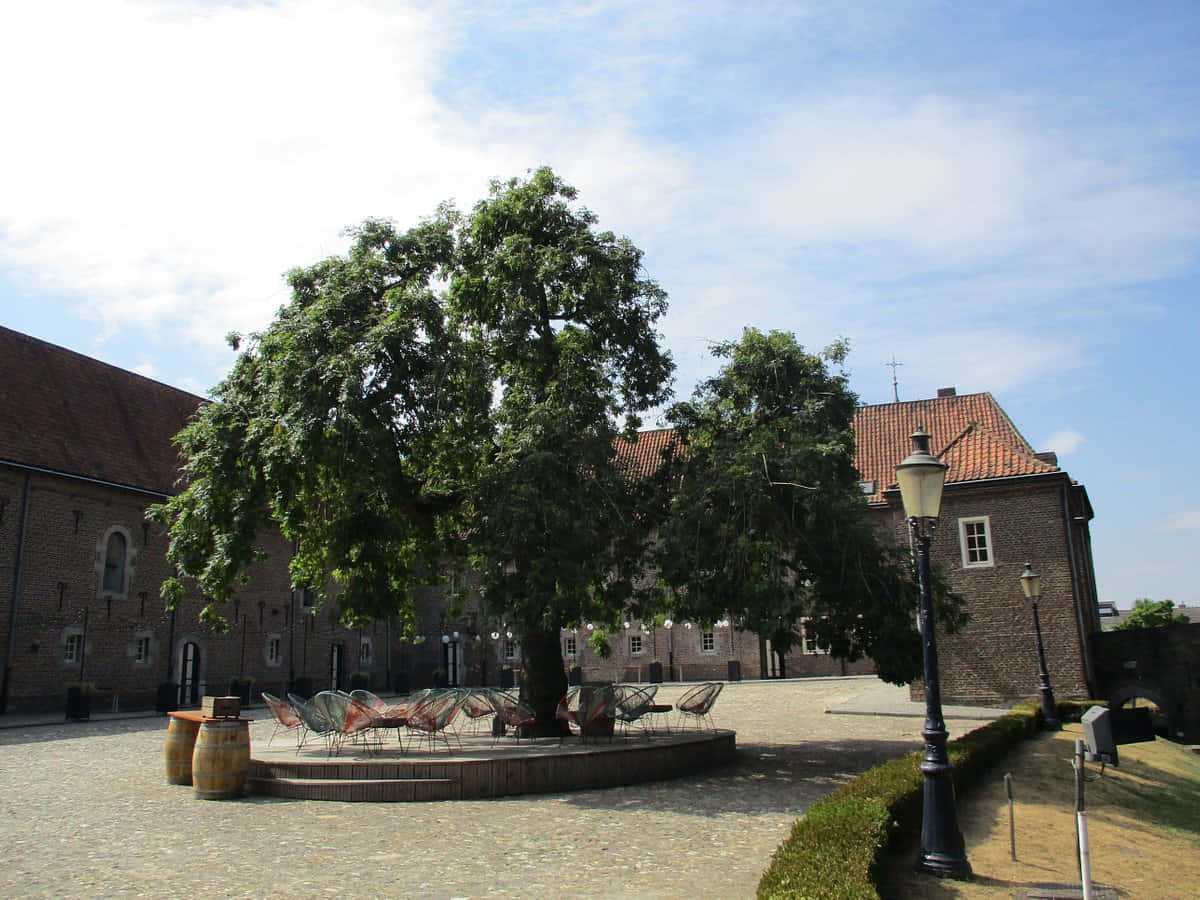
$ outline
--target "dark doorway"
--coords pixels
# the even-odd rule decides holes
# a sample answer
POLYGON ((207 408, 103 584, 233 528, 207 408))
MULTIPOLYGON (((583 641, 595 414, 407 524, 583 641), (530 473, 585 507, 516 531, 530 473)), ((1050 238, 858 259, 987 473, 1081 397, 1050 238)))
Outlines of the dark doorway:
POLYGON ((200 705, 200 647, 194 642, 187 642, 182 646, 180 654, 180 684, 179 705, 183 707, 200 705))
POLYGON ((343 652, 343 645, 339 644, 331 644, 330 665, 330 690, 340 690, 342 686, 343 652))

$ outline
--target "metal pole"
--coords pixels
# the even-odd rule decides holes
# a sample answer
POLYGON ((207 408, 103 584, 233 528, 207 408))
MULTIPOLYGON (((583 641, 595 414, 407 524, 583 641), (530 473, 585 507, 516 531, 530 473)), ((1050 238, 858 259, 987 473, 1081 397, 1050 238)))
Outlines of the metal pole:
POLYGON ((934 621, 932 608, 929 529, 921 529, 915 516, 909 523, 917 542, 920 601, 920 619, 924 661, 924 690, 926 715, 922 734, 925 742, 924 757, 920 767, 923 777, 923 815, 920 848, 917 864, 917 870, 945 877, 970 878, 972 871, 965 853, 965 846, 957 818, 952 771, 946 748, 948 736, 942 713, 934 621))
POLYGON ((1004 777, 1005 786, 1008 804, 1010 825, 1010 856, 1013 861, 1017 860, 1015 840, 1015 819, 1013 786, 1011 773, 1006 773, 1004 777))
POLYGON ((1092 900, 1093 894, 1090 873, 1090 854, 1084 796, 1084 742, 1076 739, 1073 763, 1075 771, 1076 819, 1078 836, 1079 858, 1082 892, 1084 900, 1092 900))
POLYGON ((1041 693, 1043 716, 1046 728, 1052 730, 1061 730, 1062 726, 1058 716, 1055 701, 1049 679, 1040 624, 1038 605, 1037 599, 1033 599, 1032 603, 1039 664, 1039 689, 1041 693))

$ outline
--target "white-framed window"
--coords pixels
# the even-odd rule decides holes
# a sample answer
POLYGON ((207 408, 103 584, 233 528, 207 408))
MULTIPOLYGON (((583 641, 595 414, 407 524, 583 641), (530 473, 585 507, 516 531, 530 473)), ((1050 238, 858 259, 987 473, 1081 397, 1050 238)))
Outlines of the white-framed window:
POLYGON ((134 663, 149 663, 151 650, 150 645, 151 640, 149 636, 136 636, 134 646, 134 663))
POLYGON ((281 640, 281 636, 277 634, 272 634, 267 636, 265 647, 265 659, 268 666, 276 667, 280 666, 282 661, 281 640))
POLYGON ((565 654, 567 658, 572 659, 576 658, 578 650, 577 639, 574 635, 567 637, 565 641, 565 654))
POLYGON ((70 633, 65 636, 63 647, 63 662, 68 663, 77 663, 81 660, 83 638, 81 633, 70 633))
POLYGON ((701 652, 706 653, 714 653, 716 648, 715 645, 715 633, 711 631, 706 631, 701 633, 701 652))
POLYGON ((506 639, 504 643, 504 658, 507 660, 514 660, 517 656, 516 642, 511 639, 506 639))
POLYGON ((628 639, 629 645, 629 651, 630 655, 639 655, 643 653, 643 640, 642 635, 638 634, 634 635, 630 635, 628 639))
POLYGON ((363 637, 360 641, 359 660, 360 665, 365 666, 369 666, 373 660, 373 649, 371 637, 363 637))
POLYGON ((964 568, 993 567, 993 547, 990 532, 990 523, 988 515, 979 517, 963 518, 958 519, 962 564, 964 568))

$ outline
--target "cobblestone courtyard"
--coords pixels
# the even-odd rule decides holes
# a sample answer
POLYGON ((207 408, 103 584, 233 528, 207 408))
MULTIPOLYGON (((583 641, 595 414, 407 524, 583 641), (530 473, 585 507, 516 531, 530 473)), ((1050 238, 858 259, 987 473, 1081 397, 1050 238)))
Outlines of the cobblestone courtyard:
MULTIPOLYGON (((921 719, 902 715, 829 715, 827 708, 912 712, 906 691, 866 678, 740 683, 727 685, 713 712, 717 726, 737 730, 738 763, 705 775, 628 787, 483 801, 379 804, 296 801, 250 796, 237 801, 195 801, 190 788, 167 785, 163 775, 163 717, 1 729, 0 734, 0 896, 211 896, 482 897, 750 897, 775 848, 811 802, 869 766, 920 746, 921 719)), ((273 726, 255 709, 251 743, 266 742, 273 726)), ((953 737, 980 725, 980 721, 952 717, 946 722, 953 737)), ((683 688, 664 684, 658 696, 671 703, 683 688)))

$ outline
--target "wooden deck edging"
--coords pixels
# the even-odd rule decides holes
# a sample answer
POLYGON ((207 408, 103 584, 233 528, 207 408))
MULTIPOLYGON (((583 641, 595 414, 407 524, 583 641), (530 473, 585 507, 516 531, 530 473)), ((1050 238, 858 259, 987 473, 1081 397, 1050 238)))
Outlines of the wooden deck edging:
POLYGON ((645 740, 559 745, 536 744, 495 754, 482 751, 416 758, 296 759, 282 753, 261 759, 253 753, 247 792, 296 799, 384 802, 484 799, 535 793, 547 793, 600 788, 665 779, 703 771, 734 761, 736 749, 736 732, 726 730, 666 734, 645 740))

